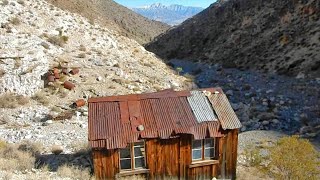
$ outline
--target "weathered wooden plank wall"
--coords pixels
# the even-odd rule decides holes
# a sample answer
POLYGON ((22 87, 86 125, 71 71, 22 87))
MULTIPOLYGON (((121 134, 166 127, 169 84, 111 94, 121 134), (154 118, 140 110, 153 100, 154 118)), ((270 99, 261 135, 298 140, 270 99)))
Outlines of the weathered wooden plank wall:
MULTIPOLYGON (((147 179, 184 179, 197 180, 212 179, 213 177, 222 176, 223 171, 223 146, 226 145, 225 164, 225 172, 226 178, 235 179, 236 175, 237 148, 238 136, 238 130, 226 131, 226 137, 217 138, 216 149, 217 159, 220 164, 207 165, 198 167, 188 168, 192 160, 191 135, 181 135, 181 137, 167 140, 153 139, 146 139, 146 159, 147 167, 150 171, 147 179)), ((93 153, 95 175, 97 179, 113 179, 119 172, 119 154, 117 150, 94 150, 93 153)))

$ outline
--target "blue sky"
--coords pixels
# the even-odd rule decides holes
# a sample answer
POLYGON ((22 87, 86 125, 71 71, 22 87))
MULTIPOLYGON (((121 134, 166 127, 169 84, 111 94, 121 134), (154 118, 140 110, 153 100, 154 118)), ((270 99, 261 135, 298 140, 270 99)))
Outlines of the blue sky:
POLYGON ((135 7, 139 7, 152 4, 155 3, 160 3, 166 5, 176 4, 188 6, 193 6, 206 8, 207 7, 211 4, 217 0, 113 0, 116 2, 122 5, 126 6, 130 8, 135 7))

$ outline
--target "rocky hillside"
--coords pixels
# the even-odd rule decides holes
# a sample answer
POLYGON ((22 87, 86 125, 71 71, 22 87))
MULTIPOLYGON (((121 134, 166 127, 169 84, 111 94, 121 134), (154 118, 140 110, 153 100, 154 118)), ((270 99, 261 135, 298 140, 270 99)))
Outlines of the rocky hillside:
POLYGON ((133 12, 133 11, 122 6, 111 0, 53 0, 45 0, 55 6, 71 12, 80 14, 85 17, 89 19, 91 23, 98 23, 114 30, 119 31, 123 35, 130 38, 135 40, 141 44, 144 44, 151 41, 155 37, 166 31, 170 27, 163 23, 157 21, 153 21, 133 12))
POLYGON ((156 3, 149 6, 137 8, 132 8, 132 10, 150 19, 158 21, 163 22, 170 25, 176 25, 181 23, 187 19, 202 11, 204 9, 200 7, 192 7, 179 5, 175 4, 168 6, 163 5, 160 3, 156 3))
POLYGON ((85 100, 89 97, 148 92, 169 88, 181 89, 185 87, 185 78, 175 75, 173 71, 152 54, 135 41, 121 35, 97 24, 91 24, 89 20, 76 14, 64 11, 47 3, 43 0, 30 0, 26 1, 16 0, 0 1, 0 125, 0 138, 8 142, 15 143, 25 140, 41 143, 45 145, 45 152, 50 152, 50 147, 57 144, 63 146, 67 152, 72 152, 71 144, 80 141, 87 143, 87 106, 76 109, 72 104, 79 99, 85 100))
POLYGON ((147 45, 147 49, 162 57, 169 59, 175 58, 193 60, 197 59, 205 62, 214 63, 220 63, 227 67, 237 67, 243 69, 251 68, 252 69, 289 75, 299 75, 320 76, 320 55, 319 51, 320 47, 320 0, 295 1, 289 0, 278 1, 274 0, 257 1, 251 0, 229 0, 213 4, 201 13, 186 21, 181 25, 176 28, 172 29, 164 35, 157 37, 155 41, 147 45))

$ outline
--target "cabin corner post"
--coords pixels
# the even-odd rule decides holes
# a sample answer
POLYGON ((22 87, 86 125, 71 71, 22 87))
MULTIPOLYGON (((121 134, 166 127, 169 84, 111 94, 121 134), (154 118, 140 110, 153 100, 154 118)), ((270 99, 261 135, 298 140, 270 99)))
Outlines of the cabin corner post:
POLYGON ((233 140, 232 155, 232 160, 233 158, 232 165, 232 174, 231 179, 235 180, 236 178, 237 161, 238 147, 238 135, 239 131, 238 129, 234 129, 232 135, 233 133, 233 140))

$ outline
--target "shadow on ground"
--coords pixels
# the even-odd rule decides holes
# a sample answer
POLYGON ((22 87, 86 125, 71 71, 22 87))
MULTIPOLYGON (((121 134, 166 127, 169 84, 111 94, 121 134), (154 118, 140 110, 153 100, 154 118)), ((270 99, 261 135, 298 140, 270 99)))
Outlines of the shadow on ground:
POLYGON ((47 166, 49 170, 54 172, 58 170, 60 167, 65 166, 71 166, 78 169, 89 169, 92 174, 93 172, 93 164, 91 151, 82 151, 71 154, 57 154, 59 155, 51 154, 47 154, 37 155, 36 158, 36 165, 35 163, 36 168, 41 168, 47 166))

